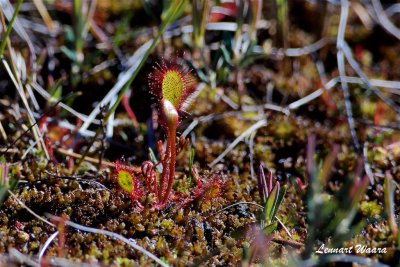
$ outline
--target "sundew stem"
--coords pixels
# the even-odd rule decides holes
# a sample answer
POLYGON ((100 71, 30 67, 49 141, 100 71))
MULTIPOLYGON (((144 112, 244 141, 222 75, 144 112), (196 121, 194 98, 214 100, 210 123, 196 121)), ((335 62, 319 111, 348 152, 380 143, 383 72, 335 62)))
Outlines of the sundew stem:
POLYGON ((167 156, 168 161, 167 164, 169 165, 167 170, 165 172, 167 179, 168 183, 167 188, 164 195, 161 199, 162 203, 166 203, 167 200, 171 190, 174 179, 175 174, 176 152, 176 125, 175 127, 171 127, 167 136, 167 148, 170 148, 167 152, 168 158, 167 156))

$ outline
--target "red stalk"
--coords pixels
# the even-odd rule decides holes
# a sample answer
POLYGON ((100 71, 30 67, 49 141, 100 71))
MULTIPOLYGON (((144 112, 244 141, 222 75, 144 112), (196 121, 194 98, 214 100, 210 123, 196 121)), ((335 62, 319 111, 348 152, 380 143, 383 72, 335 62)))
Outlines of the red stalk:
POLYGON ((177 111, 170 101, 166 100, 163 100, 161 109, 163 117, 165 120, 166 137, 167 141, 166 147, 166 151, 162 160, 163 170, 158 190, 158 200, 160 205, 164 205, 168 201, 168 197, 171 191, 174 178, 175 174, 176 146, 176 132, 178 124, 179 116, 177 111))
POLYGON ((168 163, 170 159, 170 148, 169 133, 167 133, 167 143, 163 161, 162 160, 163 169, 158 190, 158 198, 159 202, 163 202, 163 193, 165 190, 165 186, 167 179, 168 181, 168 177, 169 171, 168 173, 169 167, 168 163))
POLYGON ((156 65, 153 72, 149 74, 149 83, 150 91, 157 99, 159 106, 160 123, 166 133, 166 148, 164 154, 162 146, 158 142, 158 147, 160 155, 160 159, 163 169, 160 179, 155 179, 158 183, 155 192, 157 199, 157 208, 160 209, 164 207, 168 200, 172 189, 175 176, 176 146, 176 133, 179 122, 179 113, 184 111, 184 104, 188 99, 190 95, 194 92, 196 85, 195 79, 190 75, 190 71, 185 69, 179 64, 174 61, 170 62, 163 61, 156 65))
POLYGON ((167 136, 167 150, 169 147, 169 151, 167 151, 168 158, 169 168, 162 174, 166 173, 167 174, 168 184, 164 197, 162 199, 162 203, 165 203, 168 199, 168 197, 171 191, 175 174, 176 153, 176 125, 175 127, 171 127, 167 136))

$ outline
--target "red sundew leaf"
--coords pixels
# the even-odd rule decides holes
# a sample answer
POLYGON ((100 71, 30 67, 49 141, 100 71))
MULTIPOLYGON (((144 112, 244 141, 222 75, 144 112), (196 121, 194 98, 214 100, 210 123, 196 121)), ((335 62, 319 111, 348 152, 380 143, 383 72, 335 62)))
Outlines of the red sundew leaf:
POLYGON ((206 202, 216 198, 220 196, 223 192, 225 186, 225 182, 222 177, 222 176, 218 174, 214 174, 209 178, 205 181, 201 182, 200 178, 198 184, 190 196, 185 196, 184 194, 176 195, 174 196, 174 200, 178 203, 177 208, 182 208, 186 207, 195 201, 200 200, 206 202), (181 201, 177 201, 179 197, 181 201))
POLYGON ((362 45, 360 44, 359 44, 355 46, 354 54, 357 61, 362 62, 363 53, 364 49, 362 45))
POLYGON ((130 196, 132 201, 137 203, 140 207, 140 203, 138 202, 139 198, 143 196, 144 194, 139 182, 132 169, 128 166, 124 164, 120 161, 116 161, 115 165, 115 169, 113 173, 113 179, 119 186, 124 193, 130 196))
POLYGON ((222 193, 225 186, 225 183, 220 175, 216 174, 215 174, 210 178, 208 179, 204 182, 203 183, 201 187, 197 187, 194 191, 194 199, 198 199, 200 198, 204 201, 208 201, 215 198, 219 197, 222 193))
POLYGON ((156 64, 152 73, 150 73, 148 77, 149 81, 149 87, 151 92, 157 99, 160 104, 163 99, 167 100, 172 103, 177 111, 184 111, 183 108, 184 103, 188 100, 188 98, 194 91, 196 87, 196 82, 189 70, 180 65, 175 61, 168 61, 162 60, 160 64, 156 64))
POLYGON ((374 114, 374 124, 377 125, 381 124, 382 118, 383 114, 384 116, 385 109, 383 104, 378 102, 376 105, 376 108, 374 114))

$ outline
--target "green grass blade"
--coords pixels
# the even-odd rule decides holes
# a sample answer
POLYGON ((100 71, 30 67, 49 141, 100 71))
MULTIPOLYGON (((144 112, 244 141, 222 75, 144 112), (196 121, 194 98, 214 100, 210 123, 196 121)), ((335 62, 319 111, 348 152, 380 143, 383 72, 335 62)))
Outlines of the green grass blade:
POLYGON ((2 41, 0 47, 0 58, 2 58, 7 42, 8 39, 10 35, 15 21, 20 9, 23 2, 23 0, 19 0, 16 5, 13 16, 8 25, 7 28, 5 35, 3 36, 2 41))
POLYGON ((275 207, 276 205, 280 190, 280 186, 279 183, 276 183, 267 200, 266 203, 264 211, 264 220, 265 220, 267 225, 271 224, 273 220, 274 216, 275 207))

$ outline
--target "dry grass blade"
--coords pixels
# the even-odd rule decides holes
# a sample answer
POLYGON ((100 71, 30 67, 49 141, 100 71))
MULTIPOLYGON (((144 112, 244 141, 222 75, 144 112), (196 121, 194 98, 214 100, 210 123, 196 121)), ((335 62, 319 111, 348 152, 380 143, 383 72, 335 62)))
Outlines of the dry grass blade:
MULTIPOLYGON (((66 156, 70 156, 74 158, 81 159, 83 158, 83 156, 79 154, 69 150, 62 148, 57 148, 57 152, 58 152, 66 156)), ((86 156, 85 158, 84 156, 84 161, 85 161, 96 164, 100 164, 100 159, 98 159, 86 156)), ((104 166, 115 168, 115 164, 114 163, 102 160, 101 163, 104 166)))
POLYGON ((364 74, 359 65, 353 57, 352 57, 350 49, 346 42, 343 42, 343 51, 346 58, 349 63, 353 69, 363 81, 364 85, 376 95, 383 101, 391 107, 399 114, 400 114, 400 107, 391 99, 382 94, 383 93, 373 87, 367 76, 364 74))
POLYGON ((28 266, 39 267, 40 267, 40 264, 37 262, 33 260, 28 256, 25 255, 14 248, 10 248, 9 250, 10 258, 15 260, 15 261, 20 263, 23 264, 27 264, 28 266))
POLYGON ((30 108, 29 104, 22 87, 22 83, 18 76, 16 77, 5 59, 2 59, 3 66, 4 66, 15 86, 18 92, 27 111, 29 120, 31 125, 32 125, 33 133, 35 137, 39 149, 43 149, 45 153, 47 159, 49 159, 50 158, 43 139, 41 136, 39 127, 37 125, 36 121, 32 112, 30 108))
POLYGON ((381 3, 380 0, 371 0, 372 3, 376 14, 376 17, 380 25, 386 30, 398 39, 400 40, 400 29, 395 26, 389 19, 385 11, 384 11, 381 3))
POLYGON ((190 132, 192 132, 195 127, 201 123, 208 122, 216 120, 221 119, 228 117, 232 117, 236 116, 237 117, 241 117, 242 113, 243 112, 232 111, 227 112, 222 114, 212 114, 203 116, 193 119, 193 122, 183 131, 182 136, 186 137, 190 132))
MULTIPOLYGON (((325 90, 330 90, 334 88, 340 81, 344 81, 348 83, 357 84, 364 84, 364 80, 358 77, 344 76, 339 77, 335 77, 328 81, 323 87, 318 89, 306 96, 289 104, 287 108, 290 110, 294 110, 310 102, 319 97, 323 94, 325 90)), ((400 94, 400 81, 391 81, 385 80, 371 79, 369 81, 372 86, 381 87, 385 90, 395 94, 400 94)))
POLYGON ((254 170, 254 139, 256 135, 257 132, 255 130, 248 138, 246 142, 247 144, 248 142, 249 150, 250 166, 250 170, 251 178, 254 179, 255 179, 254 170))
POLYGON ((8 192, 18 203, 20 205, 24 208, 31 214, 38 219, 49 225, 53 227, 55 227, 55 225, 49 221, 45 219, 37 214, 23 203, 11 190, 8 190, 8 192))
POLYGON ((357 151, 360 151, 360 145, 355 128, 355 126, 353 114, 352 107, 350 99, 350 94, 347 82, 341 78, 342 77, 346 76, 345 68, 344 53, 343 51, 345 44, 344 36, 347 23, 347 20, 349 11, 349 7, 350 3, 346 0, 341 0, 341 8, 340 19, 339 30, 337 38, 337 50, 338 48, 337 57, 337 62, 339 71, 341 86, 343 91, 345 106, 346 113, 349 126, 354 145, 357 151))
POLYGON ((396 14, 396 13, 400 13, 400 3, 397 3, 393 4, 386 9, 385 12, 388 17, 390 17, 396 14))
POLYGON ((142 61, 147 50, 149 50, 154 40, 149 40, 139 48, 129 60, 128 63, 132 64, 127 71, 124 72, 119 75, 117 83, 111 89, 107 94, 96 106, 90 114, 84 121, 84 123, 80 129, 80 132, 87 130, 89 126, 93 123, 96 117, 100 112, 100 108, 103 106, 108 106, 112 101, 116 97, 139 67, 141 61, 142 61))
MULTIPOLYGON (((44 98, 48 101, 54 103, 58 101, 52 97, 43 87, 36 82, 32 82, 31 84, 32 86, 35 90, 37 92, 44 98)), ((66 104, 62 102, 59 102, 58 105, 70 113, 83 121, 87 120, 88 118, 88 116, 78 112, 66 104)), ((98 125, 100 124, 100 121, 96 119, 94 119, 92 123, 98 125)))
POLYGON ((38 257, 39 264, 40 264, 43 257, 46 251, 50 245, 57 236, 59 232, 57 231, 54 233, 48 238, 39 252, 38 257))
POLYGON ((43 0, 33 0, 33 1, 43 20, 46 25, 51 33, 54 33, 56 29, 54 23, 49 14, 43 2, 43 0))
MULTIPOLYGON (((32 76, 35 81, 36 79, 36 64, 35 66, 36 56, 35 51, 33 43, 30 38, 30 37, 23 27, 18 18, 15 18, 15 23, 12 25, 14 29, 21 38, 27 43, 30 53, 30 59, 29 64, 32 68, 32 76)), ((0 0, 0 5, 3 9, 4 15, 11 21, 14 14, 15 13, 16 13, 9 0, 0 0)), ((18 2, 22 2, 24 1, 20 1, 18 2)))
POLYGON ((215 160, 209 164, 210 168, 214 166, 224 158, 236 145, 242 141, 249 135, 254 131, 258 129, 267 125, 267 120, 265 119, 263 119, 254 124, 246 130, 231 143, 215 160))
MULTIPOLYGON (((136 244, 132 241, 120 235, 107 230, 103 230, 89 227, 85 226, 66 220, 65 224, 76 229, 83 231, 92 233, 97 234, 105 235, 118 240, 122 241, 130 246, 135 249, 139 251, 155 261, 155 262, 164 267, 168 267, 169 265, 164 262, 157 257, 155 255, 136 244)), ((56 221, 60 221, 63 220, 59 217, 52 215, 48 215, 52 220, 56 221)))

